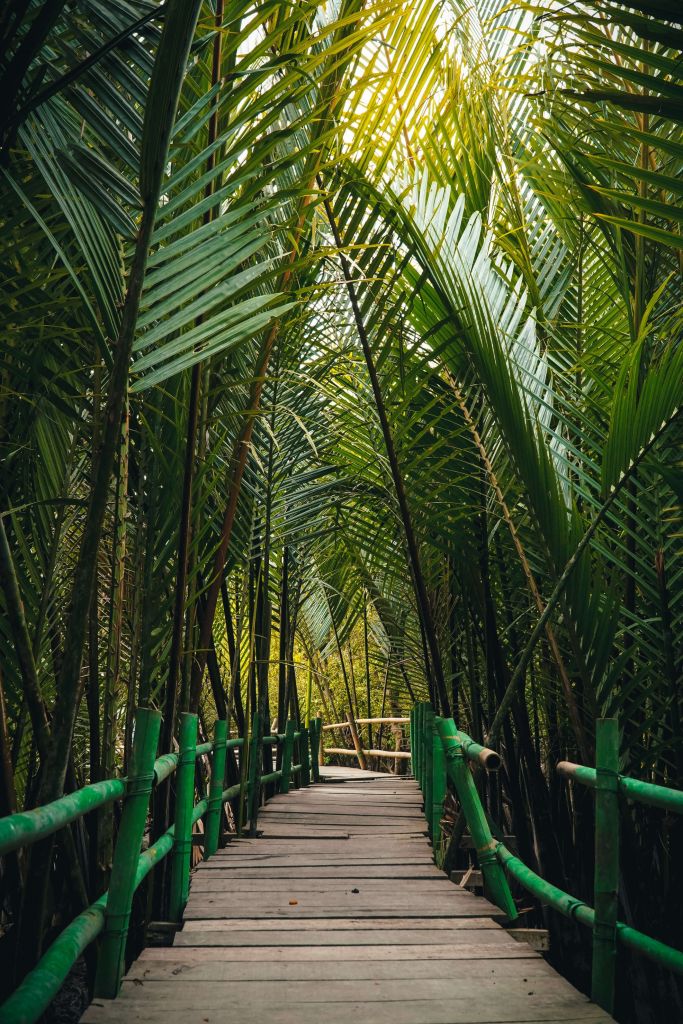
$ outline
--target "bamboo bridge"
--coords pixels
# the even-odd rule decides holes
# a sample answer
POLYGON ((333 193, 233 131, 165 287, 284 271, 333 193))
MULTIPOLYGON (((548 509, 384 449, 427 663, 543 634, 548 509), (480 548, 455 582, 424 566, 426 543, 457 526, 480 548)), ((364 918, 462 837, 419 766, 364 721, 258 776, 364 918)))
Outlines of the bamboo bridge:
MULTIPOLYGON (((249 737, 228 739, 226 722, 217 722, 214 741, 197 744, 197 715, 182 715, 179 751, 156 758, 160 719, 158 711, 138 710, 130 776, 88 786, 48 806, 0 820, 0 856, 47 837, 85 813, 119 798, 123 804, 109 891, 69 924, 0 1009, 0 1024, 31 1024, 39 1018, 84 950, 99 940, 94 999, 82 1018, 83 1024, 211 1024, 236 1019, 256 1024, 347 1024, 354 1016, 368 1024, 596 1024, 612 1020, 616 950, 619 942, 683 974, 683 954, 616 920, 619 846, 615 814, 619 794, 681 813, 683 794, 618 775, 615 721, 609 718, 597 724, 597 768, 559 764, 560 773, 596 791, 595 909, 551 885, 525 866, 492 831, 477 790, 475 771, 496 771, 500 757, 456 729, 452 719, 438 719, 428 704, 416 704, 410 716, 411 775, 393 775, 356 768, 320 766, 321 720, 299 727, 290 721, 282 734, 265 735, 256 714, 249 737), (519 916, 509 881, 593 932, 593 1001, 573 988, 530 946, 513 938, 507 926, 519 916), (170 858, 169 944, 149 946, 127 969, 126 949, 134 893, 160 860, 170 858), (444 874, 441 820, 448 787, 455 796, 477 859, 487 899, 467 891, 444 874), (175 820, 166 833, 143 850, 151 791, 175 775, 175 820), (238 835, 222 836, 223 806, 231 800, 239 803, 238 835), (228 750, 238 753, 241 781, 224 789, 228 750), (195 803, 200 762, 211 763, 206 794, 195 803), (193 845, 203 845, 203 861, 191 872, 193 845)), ((357 761, 364 757, 349 722, 357 761)))

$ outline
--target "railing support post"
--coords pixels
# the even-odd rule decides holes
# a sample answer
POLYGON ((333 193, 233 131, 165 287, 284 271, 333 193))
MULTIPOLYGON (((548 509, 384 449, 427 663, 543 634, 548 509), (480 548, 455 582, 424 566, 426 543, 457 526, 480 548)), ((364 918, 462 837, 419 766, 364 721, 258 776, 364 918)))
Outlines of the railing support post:
POLYGON ((423 727, 424 784, 423 790, 424 804, 424 810, 427 820, 429 836, 432 836, 432 810, 433 774, 433 748, 432 737, 434 726, 434 714, 431 705, 426 705, 424 710, 423 727))
POLYGON ((211 769, 211 777, 209 791, 207 815, 205 821, 205 836, 204 857, 205 861, 216 852, 219 844, 221 819, 223 807, 222 795, 224 786, 227 749, 227 720, 216 720, 214 728, 214 742, 211 769))
POLYGON ((432 784, 431 807, 431 827, 430 831, 434 852, 435 862, 440 865, 441 858, 440 853, 440 845, 441 832, 440 825, 446 793, 447 784, 446 773, 446 760, 442 742, 438 729, 438 724, 443 720, 439 717, 434 717, 431 740, 432 754, 432 784))
POLYGON ((321 739, 322 719, 319 717, 311 720, 309 728, 310 732, 311 761, 312 779, 314 783, 320 782, 320 751, 321 739))
POLYGON ((347 718, 354 747, 358 761, 359 768, 363 770, 367 770, 367 761, 358 732, 354 716, 351 710, 347 714, 347 718))
POLYGON ((154 764, 159 736, 161 719, 160 712, 140 707, 135 714, 132 757, 121 821, 114 854, 102 943, 98 959, 95 987, 97 997, 114 998, 118 993, 125 965, 125 950, 137 869, 146 822, 150 795, 154 777, 154 764))
POLYGON ((496 843, 492 836, 482 803, 458 737, 457 729, 453 719, 439 719, 438 730, 443 743, 448 772, 455 786, 459 801, 474 843, 483 877, 485 889, 490 899, 513 921, 518 915, 502 865, 498 861, 496 853, 496 843))
POLYGON ((176 778, 175 812, 174 817, 174 842, 172 854, 169 908, 170 921, 180 922, 189 894, 189 878, 192 843, 192 815, 194 802, 196 750, 198 715, 184 712, 180 717, 179 738, 179 754, 176 778))
POLYGON ((282 773, 280 781, 280 793, 285 794, 289 793, 294 741, 294 735, 296 728, 294 720, 291 719, 286 722, 285 731, 285 736, 283 744, 282 765, 282 773))
POLYGON ((416 703, 414 707, 413 738, 411 744, 413 773, 420 789, 421 789, 420 764, 420 703, 416 703))
POLYGON ((255 835, 257 827, 258 813, 260 802, 261 750, 261 714, 257 712, 253 715, 252 724, 252 730, 249 748, 248 781, 248 798, 250 835, 255 835))
POLYGON ((619 851, 619 805, 618 798, 619 736, 618 721, 614 718, 604 718, 596 721, 596 781, 595 826, 594 915, 591 998, 610 1015, 614 1007, 616 956, 616 928, 618 907, 619 851))
POLYGON ((429 705, 425 702, 421 702, 418 709, 419 713, 418 722, 419 753, 420 769, 419 783, 424 797, 426 782, 426 756, 425 733, 425 721, 429 705))
POLYGON ((300 730, 301 771, 301 783, 302 787, 306 787, 310 785, 311 777, 310 743, 309 736, 309 728, 302 726, 300 730))

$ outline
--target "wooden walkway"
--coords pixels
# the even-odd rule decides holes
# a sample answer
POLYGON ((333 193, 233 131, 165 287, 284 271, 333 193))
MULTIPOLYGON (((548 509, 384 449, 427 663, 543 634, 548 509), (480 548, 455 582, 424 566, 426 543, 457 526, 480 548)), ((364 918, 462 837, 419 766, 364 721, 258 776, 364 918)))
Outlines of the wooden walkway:
POLYGON ((96 1000, 83 1017, 84 1024, 229 1024, 495 1024, 529 1022, 576 1024, 606 1022, 612 1019, 575 990, 527 946, 509 937, 496 919, 498 912, 489 902, 456 887, 432 863, 418 787, 413 780, 346 769, 324 769, 325 782, 273 799, 260 814, 262 838, 236 840, 194 873, 184 924, 171 948, 148 948, 130 969, 117 1001, 96 1000))

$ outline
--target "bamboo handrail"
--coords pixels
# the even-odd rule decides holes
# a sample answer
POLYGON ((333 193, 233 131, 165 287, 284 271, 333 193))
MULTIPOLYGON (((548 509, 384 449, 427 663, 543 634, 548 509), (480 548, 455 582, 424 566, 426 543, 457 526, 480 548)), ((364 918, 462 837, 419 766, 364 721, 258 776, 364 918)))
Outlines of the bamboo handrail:
MULTIPOLYGON (((193 825, 205 815, 204 860, 217 851, 223 803, 246 792, 248 806, 258 806, 261 785, 277 781, 280 792, 287 792, 291 780, 281 769, 260 777, 257 771, 253 787, 236 784, 223 790, 226 749, 249 749, 243 736, 227 739, 227 722, 216 721, 214 740, 196 744, 197 715, 182 715, 180 750, 155 758, 161 718, 160 712, 138 707, 136 712, 131 768, 128 778, 106 780, 87 786, 48 805, 0 818, 0 856, 46 838, 89 812, 121 798, 124 804, 115 845, 110 889, 67 925, 18 987, 0 1007, 1 1024, 34 1024, 46 1010, 84 950, 103 932, 102 944, 98 952, 95 991, 100 997, 113 998, 118 994, 123 972, 127 925, 135 891, 154 867, 167 856, 172 855, 171 905, 178 920, 187 898, 193 825), (175 822, 145 852, 141 852, 152 788, 176 772, 177 776, 175 822), (207 793, 195 803, 195 761, 206 754, 211 757, 211 776, 207 793)), ((295 723, 290 721, 286 735, 262 737, 263 744, 300 739, 301 764, 291 765, 291 776, 298 776, 300 786, 307 786, 311 768, 314 782, 319 780, 318 758, 322 721, 314 718, 307 729, 295 730, 295 723)))
POLYGON ((599 719, 596 724, 596 769, 563 761, 557 765, 558 774, 596 791, 594 908, 543 879, 491 834, 488 819, 467 760, 494 771, 500 764, 499 754, 478 744, 457 729, 453 720, 436 717, 430 705, 421 701, 411 709, 411 743, 414 773, 424 795, 425 813, 435 849, 435 860, 440 864, 440 818, 448 780, 452 783, 477 852, 488 897, 513 920, 518 915, 504 872, 544 904, 593 931, 593 951, 591 999, 611 1014, 614 1006, 616 950, 621 943, 662 966, 683 976, 683 953, 617 920, 619 873, 619 796, 683 815, 683 792, 619 775, 619 735, 617 719, 599 719))
MULTIPOLYGON (((377 717, 373 718, 355 718, 356 724, 410 724, 410 718, 406 717, 377 717)), ((328 724, 322 726, 323 731, 331 730, 350 727, 348 721, 344 722, 328 724)))
MULTIPOLYGON (((392 751, 372 749, 364 749, 364 753, 369 756, 385 757, 399 759, 410 759, 411 755, 410 751, 392 751)), ((355 749, 343 748, 331 748, 324 748, 323 754, 330 754, 344 755, 348 756, 355 757, 357 756, 355 749)))

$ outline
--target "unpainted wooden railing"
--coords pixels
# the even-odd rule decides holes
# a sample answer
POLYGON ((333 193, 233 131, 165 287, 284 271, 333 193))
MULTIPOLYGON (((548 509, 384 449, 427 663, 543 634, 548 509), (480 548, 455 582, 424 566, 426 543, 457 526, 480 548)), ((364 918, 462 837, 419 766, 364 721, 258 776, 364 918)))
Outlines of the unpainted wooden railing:
POLYGON ((617 945, 621 944, 678 974, 683 974, 683 953, 618 920, 619 856, 619 796, 682 815, 683 811, 683 792, 619 775, 619 735, 617 719, 607 717, 596 722, 596 768, 561 761, 556 767, 560 775, 596 791, 595 830, 594 908, 547 882, 493 836, 470 766, 488 771, 498 770, 501 762, 498 753, 480 745, 456 728, 454 720, 437 717, 429 703, 417 703, 411 711, 410 726, 413 772, 422 790, 426 817, 437 863, 441 860, 440 825, 448 783, 452 784, 476 850, 487 896, 513 921, 518 915, 505 873, 540 901, 592 931, 593 945, 591 998, 607 1012, 613 1013, 617 945))
POLYGON ((349 730, 353 744, 352 748, 340 747, 331 747, 321 748, 321 755, 326 755, 348 756, 356 759, 360 768, 366 770, 368 766, 367 758, 371 756, 399 760, 412 758, 409 750, 389 750, 364 748, 357 726, 362 725, 386 724, 395 725, 408 725, 412 719, 405 717, 392 717, 358 718, 349 712, 346 722, 329 723, 322 726, 322 731, 343 730, 349 730))
POLYGON ((129 776, 90 784, 50 804, 0 819, 0 857, 46 838, 90 812, 121 799, 123 805, 113 858, 109 889, 65 927, 36 965, 0 1008, 0 1024, 31 1024, 38 1020, 58 992, 72 967, 89 945, 101 935, 97 958, 94 995, 108 999, 117 996, 125 966, 125 954, 133 896, 145 878, 167 855, 171 858, 169 921, 180 923, 188 897, 194 824, 204 818, 204 860, 216 853, 220 842, 223 804, 239 797, 251 834, 255 831, 264 786, 276 783, 278 792, 287 794, 293 780, 302 787, 319 780, 320 719, 312 719, 307 729, 290 720, 282 734, 262 735, 260 716, 255 713, 246 743, 246 758, 240 756, 240 782, 224 789, 228 748, 245 752, 245 737, 227 738, 227 721, 216 721, 213 741, 197 744, 198 715, 181 714, 178 751, 156 757, 161 721, 160 712, 141 707, 136 711, 129 776), (152 790, 175 773, 174 824, 150 846, 142 851, 152 790), (210 758, 210 777, 207 792, 195 803, 197 758, 210 758), (262 748, 281 746, 281 768, 262 774, 262 748))

